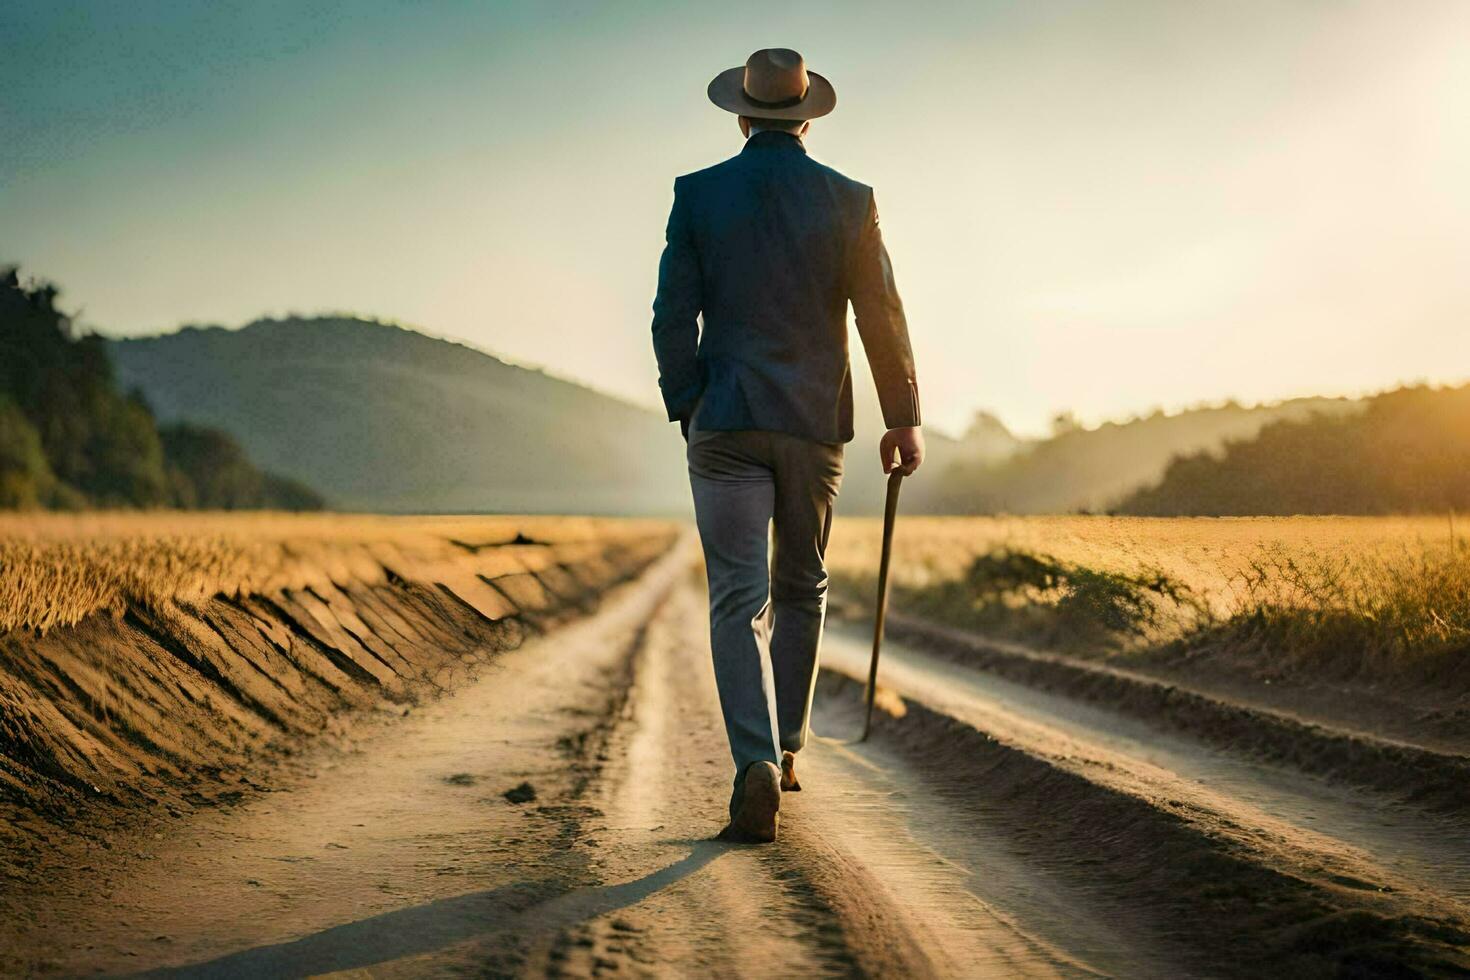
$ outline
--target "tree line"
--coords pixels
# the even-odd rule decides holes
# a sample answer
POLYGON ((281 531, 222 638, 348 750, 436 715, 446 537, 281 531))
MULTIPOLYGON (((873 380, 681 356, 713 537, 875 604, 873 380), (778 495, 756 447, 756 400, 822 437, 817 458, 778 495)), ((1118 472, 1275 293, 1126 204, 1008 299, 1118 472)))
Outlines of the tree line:
POLYGON ((1470 385, 1439 388, 1420 385, 1401 388, 1366 399, 1363 411, 1272 422, 1252 439, 1227 442, 1220 452, 1202 452, 1175 457, 1158 483, 1133 492, 1115 509, 1122 514, 1160 516, 1209 516, 1420 513, 1470 509, 1470 385))
POLYGON ((325 505, 321 496, 299 482, 259 470, 229 433, 185 424, 160 425, 140 393, 119 391, 103 338, 82 331, 57 307, 58 289, 51 283, 23 282, 16 267, 0 268, 0 508, 76 509, 89 507, 313 510, 325 505))

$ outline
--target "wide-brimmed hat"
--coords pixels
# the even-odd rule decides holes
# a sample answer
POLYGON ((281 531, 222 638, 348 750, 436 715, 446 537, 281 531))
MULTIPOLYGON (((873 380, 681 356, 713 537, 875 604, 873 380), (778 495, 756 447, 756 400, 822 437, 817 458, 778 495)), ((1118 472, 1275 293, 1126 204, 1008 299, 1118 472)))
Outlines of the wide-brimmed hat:
POLYGON ((707 90, 710 100, 717 106, 730 112, 753 118, 808 120, 828 114, 835 108, 836 95, 830 81, 815 72, 807 70, 803 57, 795 50, 774 48, 759 50, 752 54, 744 66, 723 71, 712 80, 707 90))

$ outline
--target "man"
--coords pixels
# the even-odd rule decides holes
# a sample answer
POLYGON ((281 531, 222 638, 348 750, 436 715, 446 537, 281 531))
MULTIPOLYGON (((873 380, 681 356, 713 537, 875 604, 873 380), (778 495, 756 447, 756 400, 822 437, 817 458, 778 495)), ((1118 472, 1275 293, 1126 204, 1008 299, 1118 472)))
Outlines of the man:
POLYGON ((803 142, 813 119, 833 111, 836 99, 832 85, 789 49, 764 49, 712 80, 707 93, 714 105, 735 114, 746 143, 739 156, 676 180, 651 329, 667 413, 684 431, 697 522, 708 571, 715 677, 736 772, 725 839, 768 842, 776 837, 781 791, 799 790, 793 758, 806 741, 826 601, 824 554, 842 470, 843 445, 854 437, 845 309, 850 300, 877 387, 887 431, 878 447, 884 471, 914 472, 924 453, 914 367, 903 311, 879 229, 872 189, 808 158, 803 142), (767 554, 774 522, 774 560, 767 554))

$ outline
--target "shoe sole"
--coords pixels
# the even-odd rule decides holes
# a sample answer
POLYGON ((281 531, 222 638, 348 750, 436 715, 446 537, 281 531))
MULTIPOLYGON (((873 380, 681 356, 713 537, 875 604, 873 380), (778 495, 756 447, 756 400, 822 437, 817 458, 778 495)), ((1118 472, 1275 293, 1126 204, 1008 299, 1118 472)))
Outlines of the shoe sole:
POLYGON ((775 842, 779 821, 780 791, 780 772, 773 763, 760 763, 752 766, 745 779, 740 806, 729 828, 733 837, 751 842, 766 843, 775 842))

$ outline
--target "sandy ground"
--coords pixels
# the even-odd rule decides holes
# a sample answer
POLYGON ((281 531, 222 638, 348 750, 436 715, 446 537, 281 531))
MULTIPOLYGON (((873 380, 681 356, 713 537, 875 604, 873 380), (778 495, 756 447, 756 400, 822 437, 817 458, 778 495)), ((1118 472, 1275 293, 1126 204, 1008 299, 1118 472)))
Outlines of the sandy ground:
POLYGON ((635 582, 611 592, 598 614, 507 651, 471 685, 340 746, 321 746, 238 807, 198 812, 160 837, 120 838, 85 862, 56 867, 21 921, 5 925, 6 965, 13 973, 214 976, 704 975, 721 976, 1046 976, 1451 975, 1470 968, 1470 840, 1464 814, 1428 809, 1117 712, 964 668, 901 642, 884 652, 885 713, 869 743, 849 742, 861 726, 862 633, 839 625, 828 638, 813 742, 801 756, 804 792, 785 797, 779 844, 763 847, 716 843, 731 772, 715 697, 698 572, 688 541, 635 582))

